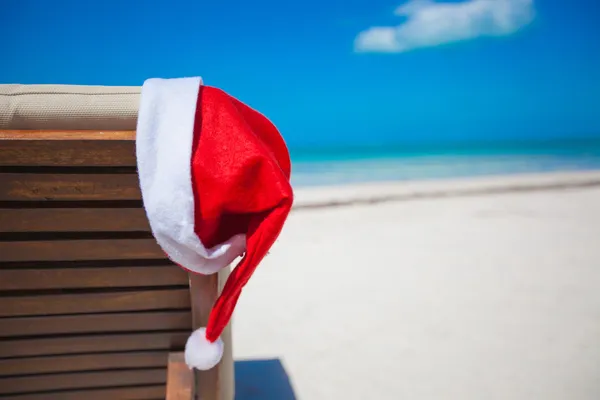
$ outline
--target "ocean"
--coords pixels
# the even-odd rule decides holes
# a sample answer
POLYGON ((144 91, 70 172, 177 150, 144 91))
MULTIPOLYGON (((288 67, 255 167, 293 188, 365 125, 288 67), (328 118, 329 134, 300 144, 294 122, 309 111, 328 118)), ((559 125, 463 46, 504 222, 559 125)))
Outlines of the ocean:
POLYGON ((502 143, 405 146, 386 146, 372 147, 290 149, 292 160, 292 185, 296 187, 347 184, 352 183, 439 179, 497 175, 567 171, 600 170, 600 138, 580 140, 567 140, 543 142, 522 142, 502 143))

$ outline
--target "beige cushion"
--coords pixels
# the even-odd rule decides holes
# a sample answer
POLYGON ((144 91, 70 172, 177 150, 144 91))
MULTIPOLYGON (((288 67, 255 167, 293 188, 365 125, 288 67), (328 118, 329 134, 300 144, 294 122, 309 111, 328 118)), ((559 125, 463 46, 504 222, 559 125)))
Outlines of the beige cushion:
POLYGON ((141 87, 129 86, 89 86, 67 85, 32 85, 6 84, 0 86, 0 129, 65 130, 134 130, 136 126, 140 92, 141 87))

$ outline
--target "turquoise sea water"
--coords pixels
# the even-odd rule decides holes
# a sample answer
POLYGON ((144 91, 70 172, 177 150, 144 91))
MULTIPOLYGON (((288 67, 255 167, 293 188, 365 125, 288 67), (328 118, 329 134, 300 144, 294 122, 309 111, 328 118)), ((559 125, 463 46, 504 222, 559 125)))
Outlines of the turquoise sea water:
POLYGON ((475 176, 586 170, 600 170, 600 138, 595 139, 543 142, 473 144, 404 146, 387 146, 363 148, 291 149, 293 166, 292 183, 295 187, 343 184, 347 183, 439 179, 475 176))

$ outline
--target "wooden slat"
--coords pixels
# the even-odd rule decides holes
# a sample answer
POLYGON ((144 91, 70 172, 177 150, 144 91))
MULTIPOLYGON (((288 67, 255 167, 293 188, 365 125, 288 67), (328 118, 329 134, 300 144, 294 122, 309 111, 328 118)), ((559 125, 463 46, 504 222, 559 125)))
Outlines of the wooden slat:
POLYGON ((0 209, 0 232, 117 232, 150 231, 149 223, 143 208, 73 208, 69 209, 45 208, 22 209, 14 208, 12 209, 0 209))
POLYGON ((35 269, 0 269, 0 290, 32 290, 55 289, 88 288, 150 287, 157 286, 188 285, 187 273, 175 265, 166 266, 146 267, 67 268, 35 269))
POLYGON ((105 334, 69 337, 18 339, 0 340, 0 358, 35 356, 61 354, 99 353, 110 352, 156 350, 181 350, 184 346, 190 332, 188 330, 181 332, 170 332, 135 334, 105 334))
POLYGON ((52 142, 57 141, 61 142, 72 141, 82 141, 86 142, 93 141, 126 141, 131 142, 135 140, 136 131, 132 130, 122 130, 118 131, 104 130, 29 130, 7 129, 0 129, 0 140, 5 141, 16 141, 21 140, 28 143, 37 142, 52 142))
POLYGON ((141 194, 137 174, 60 174, 48 173, 44 174, 26 173, 0 173, 0 201, 61 201, 112 200, 141 200, 141 194))
POLYGON ((165 254, 158 245, 154 239, 109 239, 105 240, 73 240, 39 241, 0 242, 0 262, 39 261, 62 261, 93 260, 136 259, 160 259, 165 258, 165 254))
POLYGON ((120 369, 150 368, 167 367, 168 351, 164 350, 162 351, 136 352, 95 354, 73 355, 54 355, 42 357, 30 357, 20 358, 0 359, 0 376, 21 375, 27 375, 52 373, 120 369))
POLYGON ((166 400, 192 400, 194 392, 194 373, 189 369, 185 363, 183 353, 179 352, 180 353, 171 353, 169 357, 167 373, 167 377, 166 400))
POLYGON ((50 394, 46 393, 29 394, 21 395, 13 395, 3 396, 1 400, 83 400, 111 400, 115 399, 140 400, 157 400, 164 399, 165 395, 165 385, 150 385, 152 386, 127 387, 104 389, 77 390, 69 391, 54 392, 50 394))
POLYGON ((0 131, 0 166, 136 166, 135 147, 135 131, 0 131))
POLYGON ((0 394, 9 394, 39 392, 70 389, 95 388, 126 386, 143 385, 162 384, 166 384, 166 372, 165 368, 157 368, 153 369, 127 370, 86 372, 53 374, 49 375, 25 376, 20 376, 4 378, 0 378, 0 394))
MULTIPOLYGON (((190 283, 190 292, 192 311, 193 328, 196 329, 207 324, 211 309, 219 294, 219 281, 218 274, 209 275, 207 276, 193 273, 189 273, 190 283)), ((223 359, 220 364, 207 371, 195 371, 195 397, 208 400, 216 400, 220 399, 220 374, 219 372, 223 359)))
POLYGON ((17 317, 5 318, 0 321, 0 337, 42 336, 43 335, 121 332, 178 330, 192 329, 191 311, 162 311, 160 312, 134 312, 120 313, 54 316, 17 317))
POLYGON ((167 290, 125 291, 103 293, 95 293, 19 296, 4 296, 0 302, 0 317, 70 314, 150 310, 184 309, 190 307, 190 299, 186 289, 167 290))

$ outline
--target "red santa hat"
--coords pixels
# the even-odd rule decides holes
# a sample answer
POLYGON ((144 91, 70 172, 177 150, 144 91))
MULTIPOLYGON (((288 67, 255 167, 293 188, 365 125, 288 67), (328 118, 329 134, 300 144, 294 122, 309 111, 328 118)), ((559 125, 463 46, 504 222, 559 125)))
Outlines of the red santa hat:
POLYGON ((244 256, 231 273, 211 312, 207 326, 192 333, 186 344, 185 359, 189 367, 205 370, 216 366, 222 357, 223 345, 220 335, 228 323, 243 288, 278 236, 292 206, 293 194, 290 182, 290 160, 286 144, 276 128, 267 118, 219 89, 203 85, 201 77, 170 79, 149 79, 143 84, 138 115, 136 142, 137 163, 143 202, 154 237, 170 259, 188 271, 200 274, 214 274, 231 263, 239 256, 244 256))

